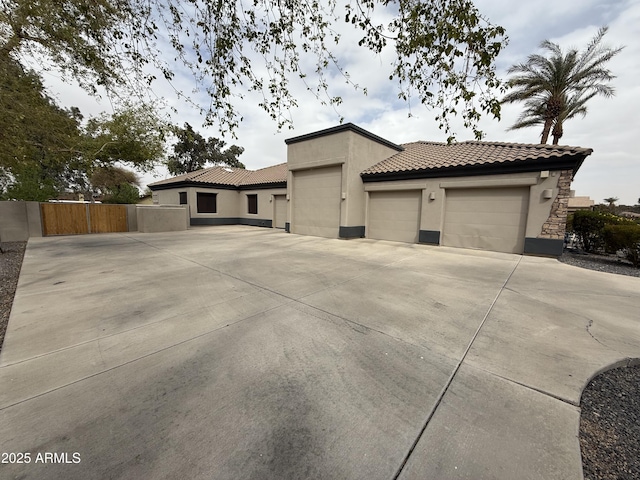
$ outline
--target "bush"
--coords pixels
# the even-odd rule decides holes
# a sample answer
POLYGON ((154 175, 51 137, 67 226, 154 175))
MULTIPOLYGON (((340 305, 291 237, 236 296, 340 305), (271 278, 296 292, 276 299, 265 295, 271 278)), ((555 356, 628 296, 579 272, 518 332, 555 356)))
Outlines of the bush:
POLYGON ((640 264, 640 225, 633 224, 623 225, 608 225, 603 228, 603 237, 605 244, 606 251, 612 252, 623 251, 627 259, 637 268, 640 264))
POLYGON ((606 225, 634 225, 634 222, 610 213, 599 211, 578 210, 573 214, 570 225, 573 232, 577 234, 584 250, 588 252, 593 252, 603 249, 604 243, 603 231, 606 225))

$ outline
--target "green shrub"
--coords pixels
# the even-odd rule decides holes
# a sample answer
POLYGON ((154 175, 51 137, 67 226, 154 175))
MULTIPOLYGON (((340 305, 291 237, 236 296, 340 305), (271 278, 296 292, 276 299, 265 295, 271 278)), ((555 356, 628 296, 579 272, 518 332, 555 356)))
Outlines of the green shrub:
POLYGON ((626 224, 622 225, 606 225, 603 229, 603 237, 605 244, 606 251, 612 252, 623 251, 627 259, 637 268, 640 264, 640 225, 634 224, 626 224))
POLYGON ((604 226, 611 225, 634 225, 633 221, 618 216, 611 213, 600 211, 579 210, 574 213, 571 220, 572 231, 577 234, 585 251, 590 252, 601 250, 605 245, 603 234, 604 226))

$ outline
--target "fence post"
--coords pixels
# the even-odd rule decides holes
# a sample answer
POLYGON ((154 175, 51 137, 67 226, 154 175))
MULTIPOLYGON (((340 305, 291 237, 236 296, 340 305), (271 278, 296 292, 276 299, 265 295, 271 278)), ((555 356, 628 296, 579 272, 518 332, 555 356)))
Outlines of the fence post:
POLYGON ((86 203, 88 204, 85 204, 86 219, 87 221, 88 233, 90 234, 92 233, 91 224, 91 219, 89 206, 90 204, 86 203))

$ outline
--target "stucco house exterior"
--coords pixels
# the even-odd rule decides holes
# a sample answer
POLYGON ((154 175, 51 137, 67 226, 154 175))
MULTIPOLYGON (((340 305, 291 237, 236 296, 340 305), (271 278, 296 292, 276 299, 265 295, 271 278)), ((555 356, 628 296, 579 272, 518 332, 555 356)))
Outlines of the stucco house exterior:
POLYGON ((399 145, 349 123, 316 132, 287 139, 287 163, 253 172, 215 167, 150 185, 160 205, 186 200, 191 207, 191 225, 235 223, 285 228, 287 232, 333 238, 364 238, 440 245, 534 255, 561 255, 571 180, 592 149, 578 147, 473 141, 449 144, 422 141, 399 145), (201 212, 198 199, 208 193, 217 195, 219 212, 201 212), (251 214, 246 195, 257 195, 258 213, 251 214))
POLYGON ((219 225, 240 224, 265 227, 284 228, 286 221, 286 189, 287 165, 284 163, 255 171, 217 166, 196 171, 150 184, 154 204, 165 205, 188 204, 191 225, 219 225))

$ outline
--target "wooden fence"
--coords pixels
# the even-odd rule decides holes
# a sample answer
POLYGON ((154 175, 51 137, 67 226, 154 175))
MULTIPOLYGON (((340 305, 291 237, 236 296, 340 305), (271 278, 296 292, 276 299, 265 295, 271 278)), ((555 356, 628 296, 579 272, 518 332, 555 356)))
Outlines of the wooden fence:
POLYGON ((128 231, 127 218, 127 209, 125 205, 81 204, 51 203, 40 204, 43 235, 66 235, 96 233, 123 232, 128 231))

